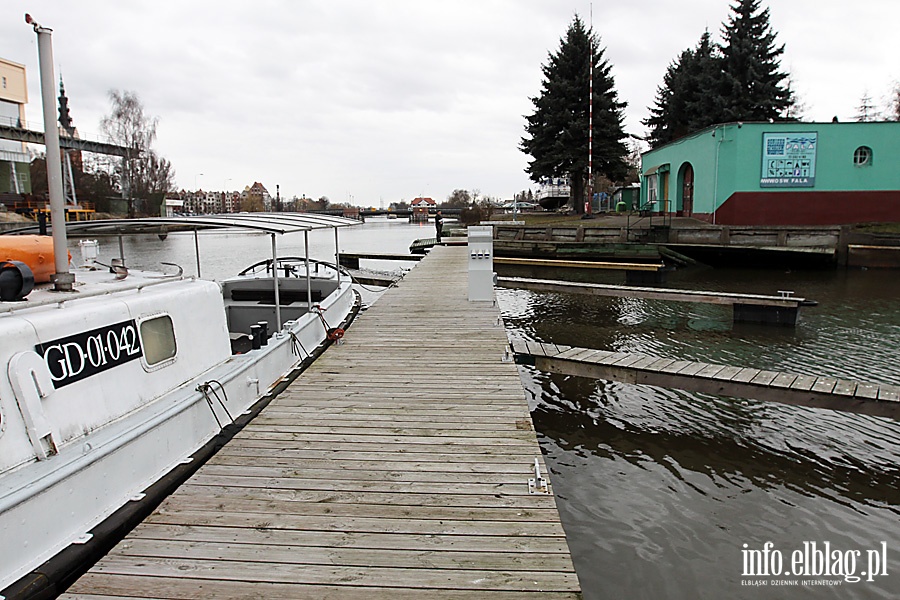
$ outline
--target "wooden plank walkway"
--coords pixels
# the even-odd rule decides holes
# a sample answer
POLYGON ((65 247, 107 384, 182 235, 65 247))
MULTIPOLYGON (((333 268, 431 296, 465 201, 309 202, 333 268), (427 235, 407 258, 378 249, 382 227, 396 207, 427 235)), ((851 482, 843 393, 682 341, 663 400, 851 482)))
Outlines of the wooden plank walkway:
POLYGON ((143 523, 69 589, 63 598, 435 598, 579 598, 579 587, 553 495, 528 494, 535 458, 547 476, 516 367, 502 360, 508 342, 495 305, 467 302, 466 248, 437 248, 349 328, 342 344, 331 348, 143 523))
POLYGON ((339 258, 341 265, 350 268, 356 269, 360 268, 360 259, 390 261, 419 261, 423 258, 422 254, 377 253, 345 252, 341 252, 339 258))
POLYGON ((533 365, 541 370, 577 376, 667 387, 720 395, 756 399, 900 419, 900 386, 853 381, 824 376, 813 376, 650 356, 636 353, 615 352, 516 340, 511 343, 518 362, 533 365))
MULTIPOLYGON (((583 294, 614 297, 621 297, 727 305, 742 304, 771 307, 796 308, 809 302, 804 298, 787 295, 766 295, 667 288, 573 282, 527 278, 502 277, 498 279, 498 287, 583 294)), ((495 262, 505 259, 495 258, 495 262)))

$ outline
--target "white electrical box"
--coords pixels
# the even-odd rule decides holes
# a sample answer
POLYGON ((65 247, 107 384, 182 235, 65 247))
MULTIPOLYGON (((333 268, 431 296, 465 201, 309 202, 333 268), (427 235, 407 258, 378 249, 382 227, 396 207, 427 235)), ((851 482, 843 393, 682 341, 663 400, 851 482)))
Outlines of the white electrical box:
POLYGON ((469 301, 488 301, 493 302, 494 298, 493 245, 493 226, 469 226, 468 231, 468 274, 469 278, 468 297, 469 301))

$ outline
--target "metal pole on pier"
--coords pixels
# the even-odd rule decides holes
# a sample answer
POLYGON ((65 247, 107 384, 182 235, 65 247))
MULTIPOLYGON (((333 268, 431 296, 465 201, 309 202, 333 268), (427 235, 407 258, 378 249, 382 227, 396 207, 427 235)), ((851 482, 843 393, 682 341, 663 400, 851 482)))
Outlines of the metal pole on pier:
POLYGON ((307 305, 309 313, 312 309, 311 279, 309 252, 309 230, 304 230, 304 246, 305 250, 304 255, 306 275, 307 305))
POLYGON ((30 15, 26 13, 25 22, 32 26, 37 34, 44 124, 45 132, 46 158, 54 254, 55 275, 54 279, 54 291, 72 291, 74 282, 74 274, 69 272, 65 217, 65 202, 60 151, 59 131, 56 125, 57 118, 51 29, 40 26, 30 15))
POLYGON ((592 217, 593 188, 592 149, 593 127, 593 41, 592 18, 592 3, 590 10, 589 49, 589 95, 588 99, 589 107, 589 129, 588 152, 588 171, 587 194, 587 201, 585 209, 585 215, 588 219, 592 217))
POLYGON ((276 319, 276 331, 280 331, 282 327, 281 310, 279 288, 277 266, 278 268, 277 258, 276 233, 271 233, 272 253, 272 267, 274 290, 275 313, 276 319))
POLYGON ((340 260, 339 239, 338 232, 339 228, 336 226, 334 227, 335 241, 335 261, 336 275, 338 283, 340 283, 340 260))

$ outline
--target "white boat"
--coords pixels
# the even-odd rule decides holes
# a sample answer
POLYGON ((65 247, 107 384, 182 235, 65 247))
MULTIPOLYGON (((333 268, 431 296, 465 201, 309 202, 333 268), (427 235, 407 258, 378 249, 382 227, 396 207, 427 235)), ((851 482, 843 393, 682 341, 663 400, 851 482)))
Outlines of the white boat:
MULTIPOLYGON (((238 428, 231 423, 245 421, 326 345, 339 339, 357 301, 349 275, 338 268, 337 227, 359 224, 354 220, 318 215, 252 214, 68 223, 70 234, 219 230, 247 230, 271 234, 273 255, 242 274, 219 283, 175 273, 128 271, 121 266, 99 268, 96 264, 76 269, 73 292, 50 290, 51 284, 39 285, 24 298, 0 303, 0 530, 0 596, 24 597, 38 588, 60 593, 80 571, 109 548, 110 535, 119 536, 192 471, 214 447, 238 428), (335 227, 335 264, 311 261, 307 257, 275 260, 277 235, 335 227), (261 322, 268 333, 259 335, 261 322)), ((28 287, 17 266, 6 263, 0 274, 4 298, 28 287)), ((15 236, 0 236, 7 243, 15 236)))
POLYGON ((568 177, 552 177, 540 180, 539 184, 539 188, 535 196, 535 200, 544 210, 555 210, 567 204, 570 199, 571 189, 568 177))

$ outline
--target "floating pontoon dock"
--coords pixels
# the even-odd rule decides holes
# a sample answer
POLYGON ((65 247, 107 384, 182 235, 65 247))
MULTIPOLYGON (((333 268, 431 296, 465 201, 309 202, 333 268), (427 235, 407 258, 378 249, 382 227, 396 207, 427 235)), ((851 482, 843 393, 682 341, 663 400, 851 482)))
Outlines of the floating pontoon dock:
POLYGON ((637 298, 668 301, 691 302, 732 306, 734 322, 796 326, 799 316, 800 306, 816 306, 816 302, 793 296, 793 292, 781 291, 779 296, 649 287, 644 287, 589 283, 577 283, 562 281, 526 278, 500 277, 497 282, 498 287, 548 292, 572 293, 612 297, 637 298))
POLYGON ((511 344, 518 363, 530 364, 541 370, 575 376, 619 381, 634 384, 645 384, 727 396, 750 398, 804 406, 830 409, 900 419, 900 387, 893 385, 853 381, 831 377, 769 371, 761 369, 679 360, 635 353, 616 352, 516 340, 511 344))

